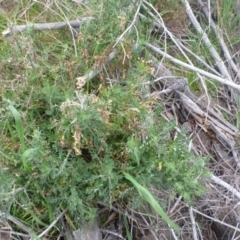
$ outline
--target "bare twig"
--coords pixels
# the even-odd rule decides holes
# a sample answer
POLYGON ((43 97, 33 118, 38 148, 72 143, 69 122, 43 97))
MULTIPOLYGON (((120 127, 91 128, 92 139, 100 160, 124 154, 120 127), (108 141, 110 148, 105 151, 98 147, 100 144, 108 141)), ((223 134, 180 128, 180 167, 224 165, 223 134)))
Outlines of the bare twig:
POLYGON ((220 224, 235 230, 236 232, 240 232, 240 229, 224 222, 217 219, 209 216, 193 208, 192 210, 200 215, 201 215, 209 219, 214 221, 215 222, 220 223, 220 224))
POLYGON ((215 63, 220 73, 224 76, 230 81, 232 81, 232 79, 225 65, 220 56, 209 39, 206 33, 204 32, 196 18, 187 0, 181 0, 186 9, 186 14, 187 12, 188 16, 196 30, 202 37, 202 39, 204 43, 207 47, 212 56, 215 61, 215 63))
POLYGON ((205 71, 201 69, 188 64, 181 61, 175 58, 151 44, 147 43, 145 43, 146 46, 153 51, 161 55, 172 62, 184 67, 188 69, 199 73, 209 78, 211 78, 223 84, 231 87, 240 91, 240 85, 236 84, 233 82, 228 80, 205 71))
POLYGON ((178 90, 178 91, 182 92, 186 89, 187 85, 187 79, 183 78, 175 77, 174 79, 175 83, 167 88, 167 89, 161 91, 150 93, 152 94, 148 94, 144 97, 149 98, 150 98, 158 95, 170 93, 170 92, 178 90))
MULTIPOLYGON (((50 231, 53 226, 60 220, 67 210, 65 209, 53 222, 49 225, 47 229, 46 229, 40 234, 38 236, 39 240, 41 238, 50 231)), ((33 240, 33 238, 29 239, 32 240, 33 240)))
POLYGON ((207 16, 209 15, 209 23, 212 28, 213 29, 216 36, 217 36, 217 40, 218 40, 221 47, 223 51, 227 61, 229 62, 234 72, 237 74, 239 73, 239 69, 238 68, 232 59, 231 55, 226 45, 223 37, 221 33, 221 30, 219 30, 215 23, 212 20, 208 10, 207 9, 206 5, 201 1, 203 0, 197 0, 197 1, 200 6, 202 10, 206 17, 207 16))
POLYGON ((8 234, 20 236, 28 239, 28 238, 32 237, 30 235, 17 232, 11 231, 1 230, 0 228, 0 233, 8 233, 8 234))
POLYGON ((92 19, 93 18, 84 18, 80 19, 81 18, 67 22, 63 22, 47 23, 40 23, 38 24, 30 23, 26 25, 19 25, 11 27, 3 31, 2 34, 3 37, 8 37, 8 36, 22 32, 29 28, 33 30, 50 30, 64 28, 71 26, 73 28, 79 28, 84 21, 88 21, 92 19))
MULTIPOLYGON (((235 237, 236 233, 236 229, 233 234, 232 239, 238 239, 236 238, 235 237)), ((239 221, 237 224, 237 228, 239 225, 239 221)))
POLYGON ((212 67, 207 63, 199 56, 193 52, 188 48, 179 40, 177 40, 177 41, 180 47, 181 45, 182 49, 191 55, 200 63, 208 69, 213 73, 218 76, 220 76, 222 75, 218 72, 212 67))
POLYGON ((194 240, 198 240, 198 237, 196 228, 196 224, 195 219, 193 214, 193 210, 191 206, 189 209, 189 213, 192 225, 193 238, 194 240))
POLYGON ((173 207, 170 209, 169 214, 170 215, 171 215, 178 205, 181 200, 182 200, 182 196, 179 196, 173 207))
MULTIPOLYGON (((186 52, 193 56, 197 61, 203 65, 213 73, 219 76, 220 76, 222 75, 218 72, 212 67, 207 63, 200 57, 194 53, 188 48, 178 39, 176 39, 178 45, 186 52)), ((158 21, 156 21, 152 24, 160 29, 163 29, 163 25, 158 21)), ((146 20, 148 18, 143 15, 144 14, 139 13, 139 15, 141 18, 146 20)), ((153 14, 149 13, 151 16, 155 16, 153 14)))
MULTIPOLYGON (((201 36, 203 40, 204 43, 208 49, 210 53, 215 61, 215 65, 216 65, 220 73, 230 81, 233 82, 233 80, 226 67, 223 61, 218 53, 209 39, 207 35, 202 29, 193 12, 187 0, 181 0, 186 9, 186 13, 188 14, 189 18, 191 21, 196 30, 201 36)), ((239 106, 238 96, 236 92, 233 91, 233 89, 230 89, 231 95, 236 105, 239 106)), ((225 43, 221 40, 221 36, 219 40, 221 47, 225 50, 224 54, 225 53, 228 60, 228 61, 232 61, 231 57, 229 56, 228 55, 225 45, 225 43)), ((235 65, 234 70, 237 74, 238 70, 235 65)), ((215 31, 217 34, 217 31, 215 27, 215 31)))
POLYGON ((138 6, 138 7, 134 16, 133 20, 129 26, 127 28, 118 38, 116 42, 113 46, 113 48, 121 41, 122 41, 125 34, 131 30, 131 29, 135 24, 137 20, 138 15, 142 4, 140 3, 138 6))
MULTIPOLYGON (((148 14, 156 20, 159 25, 160 23, 160 25, 171 39, 172 41, 177 47, 185 58, 189 64, 190 65, 194 67, 193 63, 184 51, 182 47, 179 43, 180 43, 180 41, 176 39, 176 38, 168 29, 165 25, 163 20, 161 16, 155 8, 150 4, 144 0, 143 0, 143 8, 144 6, 147 11, 147 8, 144 4, 145 4, 149 7, 156 13, 158 17, 161 21, 161 22, 149 11, 148 10, 148 14)), ((210 103, 210 99, 209 97, 207 88, 202 76, 197 72, 197 76, 198 76, 201 82, 203 88, 205 92, 206 96, 208 100, 208 106, 210 103)), ((166 49, 166 44, 165 47, 166 49)))
POLYGON ((178 238, 175 233, 173 229, 171 229, 172 235, 175 240, 178 240, 178 238))
POLYGON ((110 234, 116 236, 121 239, 124 239, 125 240, 124 236, 123 238, 122 235, 113 231, 106 229, 100 229, 101 232, 110 234))
POLYGON ((223 186, 224 187, 237 197, 240 199, 240 192, 238 191, 230 185, 216 176, 215 176, 212 174, 210 178, 211 178, 212 182, 213 181, 219 185, 223 186))
POLYGON ((33 230, 29 228, 21 222, 16 218, 1 211, 0 212, 0 217, 3 216, 8 220, 12 222, 21 229, 26 232, 31 236, 33 235, 33 230))
POLYGON ((141 216, 145 223, 147 227, 148 227, 150 232, 151 232, 152 236, 155 240, 158 240, 158 238, 155 233, 152 229, 150 225, 146 219, 145 218, 143 214, 141 214, 141 216))

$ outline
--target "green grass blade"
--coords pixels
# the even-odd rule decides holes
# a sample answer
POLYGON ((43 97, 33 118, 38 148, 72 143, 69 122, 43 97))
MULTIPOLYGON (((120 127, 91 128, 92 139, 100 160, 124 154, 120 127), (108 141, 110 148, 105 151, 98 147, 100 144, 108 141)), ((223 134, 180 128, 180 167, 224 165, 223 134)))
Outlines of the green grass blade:
POLYGON ((28 164, 29 158, 29 157, 35 153, 37 150, 38 152, 38 148, 30 148, 26 150, 22 153, 21 159, 22 157, 22 161, 24 168, 24 169, 28 171, 32 169, 29 167, 33 164, 28 164))
POLYGON ((128 228, 128 224, 127 221, 126 216, 123 216, 125 228, 126 230, 126 235, 128 240, 132 240, 132 238, 128 228))
POLYGON ((25 151, 25 146, 24 135, 24 131, 22 122, 21 117, 19 113, 14 106, 10 105, 9 104, 9 109, 10 109, 14 117, 17 131, 18 132, 18 136, 20 140, 21 146, 22 151, 25 151))
POLYGON ((127 173, 124 172, 124 174, 125 178, 132 182, 132 183, 136 188, 143 199, 147 201, 156 211, 170 227, 175 230, 179 233, 180 233, 180 228, 174 223, 171 220, 164 211, 159 204, 155 199, 151 193, 144 187, 137 182, 132 176, 127 173))
POLYGON ((38 217, 37 216, 37 215, 31 211, 29 211, 29 213, 31 217, 35 222, 44 227, 47 227, 49 225, 45 223, 38 217))

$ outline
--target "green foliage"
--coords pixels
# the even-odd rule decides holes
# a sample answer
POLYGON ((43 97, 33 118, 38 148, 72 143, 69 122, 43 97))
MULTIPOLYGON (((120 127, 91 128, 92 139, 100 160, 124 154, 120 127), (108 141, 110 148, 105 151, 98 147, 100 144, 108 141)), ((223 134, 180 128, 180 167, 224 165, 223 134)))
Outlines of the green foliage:
MULTIPOLYGON (((143 97, 147 93, 141 82, 150 80, 150 65, 138 59, 141 51, 132 52, 131 47, 136 37, 146 36, 143 32, 130 33, 119 49, 117 58, 104 69, 106 75, 100 75, 91 80, 80 90, 75 87, 76 78, 100 66, 111 51, 111 46, 132 21, 136 10, 131 1, 100 1, 91 0, 88 5, 93 6, 87 14, 95 18, 88 23, 84 23, 76 39, 72 40, 72 35, 57 29, 55 34, 48 32, 35 33, 31 31, 12 39, 13 43, 3 44, 0 48, 5 55, 0 57, 4 64, 0 68, 6 79, 13 79, 0 87, 1 100, 0 119, 1 142, 0 147, 0 205, 2 209, 16 216, 37 232, 51 223, 56 218, 55 213, 67 209, 66 220, 73 228, 94 217, 98 202, 110 206, 114 201, 123 205, 127 204, 136 208, 144 201, 139 197, 138 192, 125 177, 130 175, 145 193, 150 186, 168 190, 174 194, 181 194, 188 202, 204 192, 201 180, 206 176, 204 168, 206 159, 196 158, 188 150, 189 139, 180 133, 173 141, 170 133, 174 130, 175 124, 166 122, 161 116, 161 104, 143 97), (114 77, 116 72, 118 78, 115 84, 107 84, 106 78, 114 77)), ((53 5, 53 16, 46 10, 46 19, 53 22, 59 14, 63 19, 61 6, 53 5)), ((43 11, 42 4, 34 4, 34 7, 29 9, 29 20, 33 20, 34 15, 43 11)), ((66 17, 76 17, 75 13, 82 13, 82 8, 75 9, 69 2, 69 9, 66 13, 66 17)), ((28 2, 22 1, 19 8, 23 8, 28 2)), ((144 23, 138 27, 144 31, 144 23)), ((51 237, 56 230, 49 233, 51 237)))
POLYGON ((217 16, 219 24, 223 25, 227 30, 231 30, 234 26, 235 27, 240 18, 239 12, 236 11, 238 11, 236 8, 237 2, 236 0, 232 1, 228 0, 224 0, 219 3, 217 11, 217 16))
POLYGON ((9 105, 9 108, 13 114, 15 120, 17 133, 18 133, 18 136, 20 140, 22 151, 26 150, 25 149, 24 133, 23 126, 19 112, 11 105, 9 105))
MULTIPOLYGON (((124 88, 118 85, 112 87, 105 90, 98 96, 81 91, 77 92, 76 96, 61 103, 60 108, 60 116, 50 128, 51 132, 47 129, 41 131, 36 128, 31 130, 31 136, 26 136, 28 140, 26 150, 22 153, 21 148, 14 156, 15 160, 13 165, 11 160, 5 159, 5 163, 10 167, 6 174, 17 175, 13 183, 17 188, 25 187, 27 192, 18 193, 15 197, 18 201, 23 201, 27 204, 26 198, 31 199, 31 203, 28 207, 29 211, 33 212, 32 207, 41 206, 48 209, 59 207, 68 209, 73 219, 79 223, 94 216, 94 204, 101 202, 110 205, 115 201, 132 201, 130 195, 125 194, 131 187, 125 179, 122 173, 127 171, 141 184, 148 187, 153 184, 159 184, 172 191, 183 195, 186 200, 190 200, 196 195, 203 194, 203 187, 199 181, 204 174, 204 160, 193 156, 188 150, 188 139, 184 136, 179 135, 173 142, 170 137, 169 132, 173 130, 174 125, 167 123, 159 117, 160 107, 156 107, 153 111, 147 107, 147 101, 139 99, 138 87, 132 88, 128 85, 124 88)), ((48 221, 48 217, 45 213, 43 220, 48 221)), ((13 121, 11 125, 12 131, 15 131, 13 121)), ((50 117, 54 116, 55 112, 50 112, 50 117)), ((6 128, 3 134, 9 134, 6 128)), ((47 92, 48 97, 53 93, 47 92)), ((19 132, 19 126, 15 130, 19 132)))
POLYGON ((155 199, 151 193, 145 188, 138 183, 132 176, 126 173, 124 173, 125 178, 132 182, 132 183, 138 191, 142 198, 146 200, 166 222, 170 227, 174 229, 179 233, 180 233, 180 229, 177 225, 172 222, 159 204, 155 199))

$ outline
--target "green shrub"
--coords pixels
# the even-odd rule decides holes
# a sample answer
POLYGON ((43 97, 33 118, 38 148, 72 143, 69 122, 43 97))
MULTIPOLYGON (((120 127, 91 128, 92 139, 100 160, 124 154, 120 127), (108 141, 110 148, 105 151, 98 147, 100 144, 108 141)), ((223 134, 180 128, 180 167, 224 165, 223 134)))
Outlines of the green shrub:
MULTIPOLYGON (((95 20, 82 26, 82 31, 73 45, 68 35, 57 31, 55 35, 48 33, 31 33, 12 40, 16 42, 10 51, 8 44, 3 45, 6 55, 3 59, 3 74, 10 79, 14 78, 13 86, 2 85, 0 89, 1 97, 0 122, 1 139, 0 146, 0 208, 16 216, 37 232, 54 220, 57 212, 67 208, 66 219, 71 226, 77 226, 93 217, 98 203, 110 206, 113 202, 134 207, 139 206, 141 201, 131 182, 124 177, 124 173, 130 174, 141 186, 168 190, 173 194, 181 194, 188 202, 203 193, 202 178, 206 176, 204 168, 206 159, 194 156, 188 149, 189 139, 181 132, 173 140, 170 133, 176 130, 174 122, 168 122, 161 117, 161 104, 153 99, 145 99, 146 90, 140 82, 150 80, 150 67, 147 62, 139 60, 140 51, 132 52, 131 47, 138 37, 149 35, 141 32, 131 33, 118 49, 118 56, 106 66, 103 72, 111 78, 117 72, 117 83, 107 84, 105 75, 101 74, 93 79, 81 90, 75 89, 75 79, 96 67, 100 66, 111 50, 110 46, 132 20, 135 8, 131 7, 132 1, 113 1, 103 1, 104 6, 99 6, 97 1, 89 1, 95 8, 95 20), (74 54, 76 49, 82 56, 77 58, 74 54), (119 11, 124 8, 125 12, 119 11)), ((145 29, 143 24, 139 29, 145 29)))
MULTIPOLYGON (((204 193, 200 180, 204 175, 204 159, 195 157, 188 150, 189 139, 180 132, 175 140, 171 139, 170 132, 174 130, 174 124, 167 122, 160 117, 161 108, 157 105, 153 110, 149 106, 150 102, 139 98, 140 93, 137 87, 114 85, 113 87, 107 88, 98 96, 79 91, 76 96, 61 103, 60 108, 60 117, 52 122, 44 132, 38 128, 32 129, 31 135, 25 137, 26 150, 20 149, 3 160, 8 169, 2 171, 1 179, 5 179, 9 175, 13 180, 11 184, 16 188, 24 188, 24 190, 14 194, 11 204, 15 205, 21 203, 25 206, 24 211, 33 212, 37 205, 41 210, 45 206, 53 212, 58 208, 67 208, 72 218, 78 223, 87 220, 93 216, 95 206, 99 202, 109 205, 115 201, 131 203, 137 192, 133 191, 131 184, 123 177, 123 172, 128 172, 142 185, 149 187, 153 185, 182 195, 186 200, 190 200, 195 196, 204 193)), ((8 124, 14 133, 20 127, 16 125, 9 114, 8 124)), ((41 221, 49 222, 48 216, 41 216, 41 221)), ((10 134, 8 129, 4 129, 3 135, 10 134)), ((7 193, 4 188, 0 194, 7 193)), ((22 122, 26 122, 22 114, 22 122)), ((5 145, 6 156, 8 151, 5 145)), ((9 183, 5 186, 9 189, 9 183)))

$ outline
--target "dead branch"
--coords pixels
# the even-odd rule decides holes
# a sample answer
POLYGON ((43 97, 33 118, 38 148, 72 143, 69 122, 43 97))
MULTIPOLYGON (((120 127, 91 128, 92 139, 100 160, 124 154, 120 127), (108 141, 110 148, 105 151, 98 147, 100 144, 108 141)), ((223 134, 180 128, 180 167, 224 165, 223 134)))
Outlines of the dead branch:
POLYGON ((81 18, 67 22, 63 22, 47 23, 40 23, 36 24, 32 23, 29 23, 25 25, 19 25, 10 27, 2 32, 2 36, 5 37, 7 37, 11 35, 23 32, 28 29, 31 29, 35 31, 46 30, 51 30, 64 28, 69 27, 75 28, 79 28, 83 22, 91 20, 93 18, 81 18))
MULTIPOLYGON (((224 53, 224 55, 227 61, 230 63, 231 67, 235 73, 235 74, 239 74, 239 70, 235 63, 234 62, 228 49, 224 40, 222 33, 223 32, 219 29, 218 28, 210 16, 209 20, 211 21, 209 23, 212 28, 214 32, 217 37, 217 41, 218 40, 221 47, 224 53)), ((209 15, 209 10, 208 12, 206 5, 201 1, 203 0, 197 0, 198 3, 206 17, 209 15)))
POLYGON ((223 61, 218 53, 209 39, 207 35, 203 30, 196 18, 187 0, 181 0, 186 9, 186 12, 194 27, 199 34, 200 35, 202 36, 202 40, 209 50, 209 51, 215 60, 215 63, 220 73, 224 76, 230 81, 232 81, 232 79, 223 61))
POLYGON ((223 186, 225 188, 235 195, 237 197, 240 199, 240 192, 238 191, 230 185, 221 179, 216 176, 212 175, 211 176, 211 180, 218 184, 219 185, 223 186))
POLYGON ((201 69, 188 64, 179 60, 175 58, 151 44, 147 43, 144 45, 154 52, 159 54, 172 62, 184 67, 188 69, 199 73, 205 76, 213 79, 223 84, 233 88, 239 91, 240 91, 240 85, 236 84, 233 82, 229 80, 215 75, 211 73, 205 71, 201 69))

